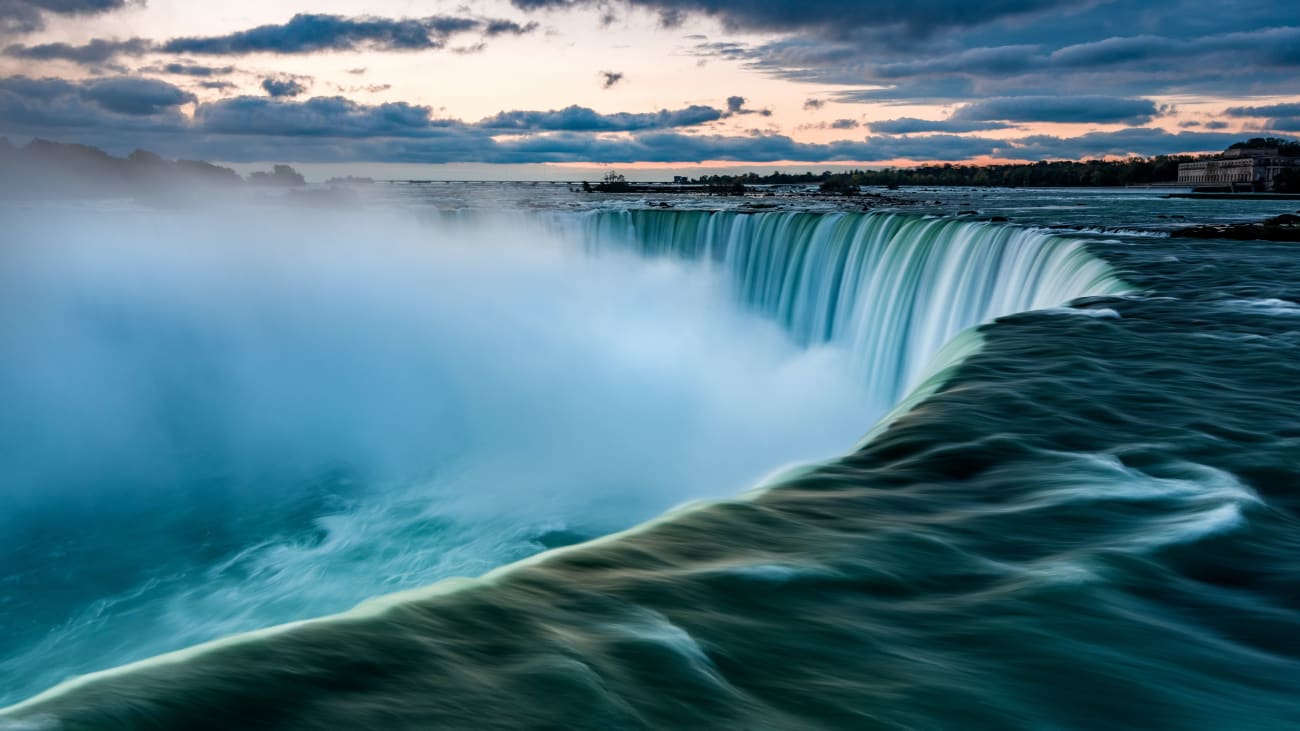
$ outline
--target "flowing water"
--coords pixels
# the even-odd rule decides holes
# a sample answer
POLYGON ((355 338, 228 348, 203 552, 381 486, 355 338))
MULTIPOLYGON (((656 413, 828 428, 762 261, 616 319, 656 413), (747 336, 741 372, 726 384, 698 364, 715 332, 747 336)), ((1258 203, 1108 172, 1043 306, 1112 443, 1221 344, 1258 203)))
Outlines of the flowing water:
POLYGON ((1300 723, 1300 535, 1295 488, 1300 471, 1300 268, 1286 245, 1163 239, 1157 215, 1224 221, 1242 214, 1225 204, 1027 192, 973 197, 988 211, 1017 212, 1008 223, 908 212, 650 210, 636 201, 572 211, 428 216, 400 190, 406 208, 291 216, 268 208, 241 215, 88 210, 51 218, 17 211, 3 257, 0 458, 6 478, 0 621, 0 698, 20 702, 70 676, 93 671, 3 712, 11 728, 1280 728, 1300 723))

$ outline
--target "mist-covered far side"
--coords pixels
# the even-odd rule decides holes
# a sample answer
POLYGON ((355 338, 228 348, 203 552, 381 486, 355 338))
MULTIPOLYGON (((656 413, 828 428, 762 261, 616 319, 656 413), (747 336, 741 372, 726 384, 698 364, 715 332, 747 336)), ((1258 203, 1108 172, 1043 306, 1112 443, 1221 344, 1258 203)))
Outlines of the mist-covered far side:
POLYGON ((200 200, 211 195, 226 195, 253 187, 297 188, 305 184, 305 178, 290 165, 276 164, 267 171, 255 171, 245 178, 232 169, 201 160, 169 160, 147 150, 139 149, 124 157, 116 157, 94 146, 56 142, 37 138, 19 146, 0 136, 0 199, 13 201, 130 198, 149 200, 200 200))
POLYGON ((108 212, 54 208, 0 212, 7 235, 0 259, 0 464, 5 505, 0 573, 18 599, 0 606, 0 624, 19 629, 0 640, 0 702, 28 695, 66 677, 242 630, 347 608, 361 599, 459 574, 475 574, 552 545, 629 527, 688 499, 732 495, 787 463, 833 455, 848 447, 873 420, 845 354, 833 349, 801 350, 775 325, 738 308, 721 278, 690 265, 605 252, 596 259, 523 219, 475 224, 422 223, 397 212, 252 209, 108 212))

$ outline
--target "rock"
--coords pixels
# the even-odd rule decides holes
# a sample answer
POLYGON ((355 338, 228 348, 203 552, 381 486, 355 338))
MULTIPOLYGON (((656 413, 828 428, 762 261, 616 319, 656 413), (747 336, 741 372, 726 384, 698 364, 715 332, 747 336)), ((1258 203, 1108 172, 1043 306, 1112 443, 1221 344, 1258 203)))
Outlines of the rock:
POLYGON ((1279 226, 1300 225, 1300 215, 1292 214, 1284 214, 1268 219, 1263 222, 1265 226, 1279 226))
POLYGON ((1176 238, 1215 239, 1232 240, 1260 240, 1280 242, 1293 242, 1300 243, 1300 216, 1285 214, 1260 223, 1246 224, 1230 224, 1191 226, 1171 232, 1170 236, 1176 238))

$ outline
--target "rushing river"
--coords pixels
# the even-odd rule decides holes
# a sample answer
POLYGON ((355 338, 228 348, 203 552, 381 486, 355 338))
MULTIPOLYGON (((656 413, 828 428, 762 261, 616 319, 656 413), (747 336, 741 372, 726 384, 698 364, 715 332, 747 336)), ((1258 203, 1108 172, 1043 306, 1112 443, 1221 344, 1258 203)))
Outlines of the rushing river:
POLYGON ((92 208, 0 211, 10 235, 0 256, 0 468, 8 507, 0 526, 0 661, 0 728, 740 728, 1281 728, 1300 723, 1300 261, 1286 244, 1166 239, 1173 224, 1248 219, 1287 210, 1277 203, 1179 201, 1132 193, 1034 191, 921 193, 948 201, 881 212, 847 212, 789 203, 758 210, 706 201, 667 210, 640 198, 583 203, 561 188, 499 187, 490 206, 464 206, 463 192, 408 185, 355 210, 170 211, 92 208))

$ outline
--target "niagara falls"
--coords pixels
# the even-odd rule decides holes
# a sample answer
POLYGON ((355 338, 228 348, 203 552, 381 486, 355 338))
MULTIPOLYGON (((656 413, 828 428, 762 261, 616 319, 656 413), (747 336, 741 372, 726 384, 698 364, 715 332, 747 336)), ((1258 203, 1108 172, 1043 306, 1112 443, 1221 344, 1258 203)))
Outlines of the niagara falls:
POLYGON ((1270 0, 1125 4, 1054 0, 997 4, 565 0, 190 4, 174 0, 10 0, 0 13, 0 731, 442 729, 1270 730, 1300 727, 1300 103, 1295 11, 1270 0))

